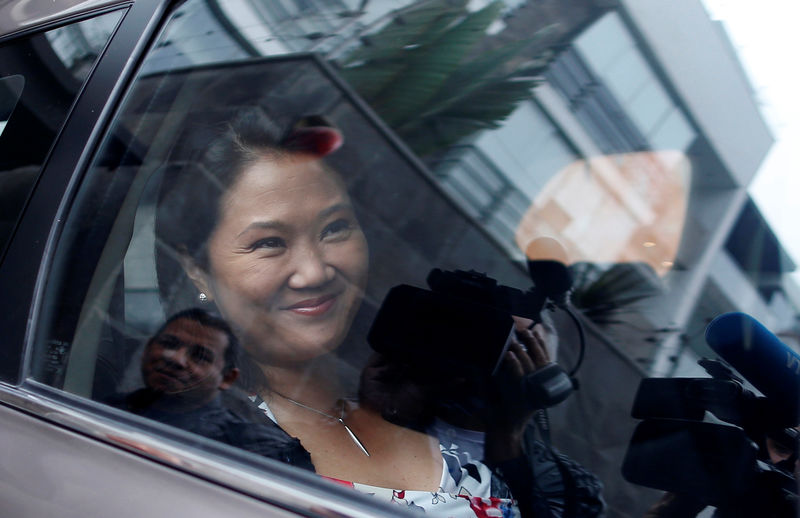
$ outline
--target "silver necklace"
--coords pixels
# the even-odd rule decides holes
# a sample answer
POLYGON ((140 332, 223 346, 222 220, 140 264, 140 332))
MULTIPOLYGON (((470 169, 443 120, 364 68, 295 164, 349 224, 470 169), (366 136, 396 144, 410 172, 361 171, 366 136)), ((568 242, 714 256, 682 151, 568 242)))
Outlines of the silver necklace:
POLYGON ((343 421, 344 413, 344 401, 342 401, 341 410, 341 416, 337 418, 334 416, 294 400, 279 393, 275 392, 277 394, 288 401, 299 407, 309 410, 326 417, 332 420, 337 421, 343 426, 351 439, 362 452, 368 457, 370 456, 369 452, 348 425, 343 421))

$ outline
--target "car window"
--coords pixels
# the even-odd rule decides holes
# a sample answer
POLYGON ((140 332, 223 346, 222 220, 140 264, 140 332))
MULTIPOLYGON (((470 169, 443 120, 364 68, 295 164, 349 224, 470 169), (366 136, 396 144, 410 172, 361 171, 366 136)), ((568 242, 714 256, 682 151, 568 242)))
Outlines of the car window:
MULTIPOLYGON (((748 371, 751 360, 727 353, 724 346, 772 343, 772 334, 740 314, 707 326, 718 314, 747 312, 776 332, 794 327, 793 290, 782 277, 795 267, 752 200, 743 193, 774 140, 735 59, 704 10, 664 9, 708 39, 706 51, 675 55, 659 8, 582 2, 552 10, 533 2, 208 2, 189 0, 173 9, 145 59, 84 178, 59 240, 43 301, 44 316, 28 368, 32 379, 135 415, 196 434, 195 446, 219 442, 303 469, 401 506, 481 516, 476 508, 526 516, 578 507, 582 516, 638 516, 678 495, 691 505, 727 508, 770 500, 793 484, 793 476, 769 457, 768 437, 796 453, 794 399, 774 395, 797 381, 789 373, 777 383, 748 371), (718 354, 740 372, 701 357, 718 354), (709 85, 729 78, 724 95, 709 85)), ((774 355, 800 361, 791 346, 780 344, 774 355)))
MULTIPOLYGON (((16 74, 2 78, 3 95, 2 128, 3 130, 7 124, 14 109, 21 95, 24 85, 24 80, 23 76, 16 74)), ((2 133, 1 129, 0 131, 0 136, 2 133)))
POLYGON ((121 16, 118 11, 19 39, 0 46, 0 208, 0 251, 4 249, 50 149, 68 115, 69 110, 121 16))

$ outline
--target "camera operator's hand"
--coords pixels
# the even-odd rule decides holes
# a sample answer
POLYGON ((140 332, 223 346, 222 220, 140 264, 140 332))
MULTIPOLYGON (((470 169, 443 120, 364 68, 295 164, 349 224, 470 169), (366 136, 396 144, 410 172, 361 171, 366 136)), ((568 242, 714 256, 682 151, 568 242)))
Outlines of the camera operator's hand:
POLYGON ((522 441, 524 432, 536 409, 532 408, 522 389, 524 377, 551 362, 547 345, 549 340, 555 340, 555 332, 538 323, 529 330, 530 320, 514 317, 516 330, 516 340, 512 341, 497 375, 493 378, 490 393, 490 409, 485 448, 486 458, 496 462, 507 460, 522 455, 522 441))
MULTIPOLYGON (((535 324, 532 329, 530 327, 531 321, 520 317, 514 317, 517 342, 522 348, 525 355, 533 362, 534 370, 543 366, 551 362, 550 344, 556 341, 555 330, 540 323, 535 324)), ((521 363, 524 369, 524 358, 521 363)))

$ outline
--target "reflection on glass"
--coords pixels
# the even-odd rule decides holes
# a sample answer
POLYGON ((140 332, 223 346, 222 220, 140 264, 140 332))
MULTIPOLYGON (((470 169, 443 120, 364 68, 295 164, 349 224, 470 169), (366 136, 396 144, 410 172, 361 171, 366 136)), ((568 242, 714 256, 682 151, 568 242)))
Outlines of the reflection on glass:
POLYGON ((120 18, 120 14, 114 13, 109 15, 93 18, 77 23, 48 31, 45 35, 53 50, 64 65, 76 79, 84 80, 112 33, 120 18))
POLYGON ((0 46, 0 250, 4 248, 51 148, 88 74, 121 16, 121 12, 112 12, 45 32, 31 34, 0 46))
MULTIPOLYGON (((276 132, 276 121, 253 107, 224 120, 227 130, 221 134, 208 123, 193 124, 183 144, 192 143, 189 162, 179 162, 163 177, 155 222, 159 289, 165 296, 182 284, 186 295, 217 309, 241 340, 245 354, 240 367, 250 374, 242 381, 264 423, 273 423, 304 446, 316 472, 379 498, 413 507, 447 506, 453 516, 471 516, 471 506, 480 499, 494 498, 489 508, 512 514, 516 508, 507 491, 482 485, 492 474, 480 458, 460 457, 419 427, 401 426, 383 417, 384 408, 370 404, 370 397, 356 397, 352 389, 358 382, 360 365, 346 365, 341 350, 347 346, 363 349, 366 343, 347 339, 363 301, 370 272, 367 237, 346 187, 357 164, 340 173, 321 159, 342 146, 342 134, 319 116, 305 117, 276 132)), ((509 316, 503 337, 507 339, 513 325, 509 316)), ((521 502, 532 490, 522 483, 521 502)), ((422 401, 435 409, 434 397, 422 401)), ((519 414, 524 428, 528 413, 519 414)), ((384 382, 372 380, 376 389, 384 382)))
MULTIPOLYGON (((140 369, 143 387, 128 393, 115 394, 104 401, 114 406, 169 425, 264 456, 287 462, 306 469, 312 469, 308 455, 296 440, 289 438, 271 423, 259 423, 238 414, 223 404, 223 394, 230 390, 239 375, 240 343, 226 321, 200 308, 191 308, 172 315, 145 344, 142 353, 140 369)), ((242 400, 240 407, 245 405, 243 396, 239 396, 242 400)))
POLYGON ((531 241, 540 237, 552 237, 558 239, 567 250, 570 262, 587 261, 603 263, 641 262, 647 264, 661 276, 673 267, 682 234, 688 202, 691 168, 685 155, 677 150, 600 157, 575 162, 562 170, 548 183, 526 212, 520 223, 515 236, 517 244, 523 251, 531 241))
MULTIPOLYGON (((74 347, 98 362, 98 373, 76 361, 67 367, 65 387, 87 394, 100 376, 101 357, 127 333, 149 333, 173 311, 169 304, 197 305, 202 274, 188 280, 180 263, 184 249, 154 232, 160 182, 192 159, 184 130, 205 121, 225 126, 234 112, 255 107, 278 135, 304 116, 318 113, 346 129, 347 142, 325 162, 343 176, 335 193, 346 193, 370 249, 370 272, 362 304, 347 331, 327 342, 343 358, 342 369, 381 367, 367 362, 364 336, 388 289, 399 284, 424 285, 425 273, 436 267, 486 272, 507 286, 530 287, 524 261, 530 243, 558 242, 574 275, 572 299, 588 325, 587 340, 592 357, 580 374, 582 388, 553 413, 554 441, 603 477, 612 514, 639 516, 651 505, 649 493, 618 478, 622 447, 631 437, 628 402, 644 373, 695 374, 697 357, 709 353, 702 335, 710 317, 734 308, 754 313, 779 330, 796 328, 797 299, 783 274, 794 267, 762 216, 743 193, 770 144, 765 123, 755 109, 751 91, 737 90, 742 74, 732 53, 712 53, 708 44, 669 55, 686 38, 668 38, 684 26, 660 21, 672 13, 718 44, 720 35, 703 13, 683 11, 663 3, 558 2, 378 1, 189 1, 178 7, 146 62, 119 122, 118 141, 130 144, 124 165, 109 156, 97 173, 117 177, 133 163, 141 163, 130 199, 141 195, 137 211, 118 220, 134 229, 128 253, 110 246, 105 264, 123 263, 121 275, 97 273, 107 297, 85 302, 87 307, 107 307, 108 313, 86 311, 81 333, 56 337, 57 352, 74 347), (153 249, 178 260, 172 275, 156 276, 153 249), (703 75, 704 69, 721 64, 729 68, 703 75), (125 304, 109 303, 121 292, 125 304)), ((243 283, 244 275, 258 269, 254 264, 223 282, 221 269, 204 271, 209 296, 251 340, 251 353, 270 346, 263 282, 243 283)), ((371 438, 347 419, 365 416, 352 402, 295 398, 278 379, 276 385, 260 384, 255 390, 280 423, 296 424, 284 416, 325 422, 342 434, 342 447, 362 455, 340 420, 372 451, 371 438)), ((246 244, 239 256, 268 255, 286 248, 288 237, 269 234, 246 244)), ((571 325, 555 316, 560 358, 568 365, 579 353, 571 325)), ((445 372, 455 362, 426 349, 414 355, 409 369, 419 373, 422 364, 445 372)), ((312 314, 329 304, 324 295, 302 299, 312 307, 289 307, 312 314)), ((206 199, 192 189, 186 199, 195 218, 206 199)), ((407 392, 408 416, 427 408, 407 392)), ((65 59, 80 69, 80 53, 63 45, 65 59)), ((297 383, 303 389, 320 381, 317 371, 297 383)), ((322 225, 314 239, 339 233, 322 225)), ((260 191, 253 186, 235 196, 243 200, 260 191)), ((256 363, 275 375, 267 357, 256 363)), ((258 230, 273 230, 270 217, 258 230)), ((301 341, 287 340, 298 354, 301 341)), ((309 433, 298 424, 292 433, 309 433)))

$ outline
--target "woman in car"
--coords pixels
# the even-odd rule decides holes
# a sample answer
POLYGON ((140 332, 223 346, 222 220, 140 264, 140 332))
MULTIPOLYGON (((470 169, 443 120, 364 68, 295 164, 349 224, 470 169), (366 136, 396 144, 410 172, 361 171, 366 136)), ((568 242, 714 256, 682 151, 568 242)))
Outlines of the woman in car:
MULTIPOLYGON (((342 142, 338 132, 310 118, 280 138, 263 118, 251 112, 220 128, 211 128, 191 142, 199 151, 191 160, 165 174, 161 187, 156 225, 160 287, 166 296, 176 277, 185 274, 197 300, 215 305, 237 333, 253 367, 247 389, 260 410, 290 436, 298 438, 309 453, 317 473, 384 499, 448 516, 473 516, 493 507, 504 516, 518 512, 507 489, 482 462, 462 465, 455 455, 444 455, 436 438, 390 422, 352 398, 359 375, 338 359, 337 350, 344 342, 364 295, 369 263, 367 243, 341 176, 320 159, 342 142)), ((505 430, 490 441, 504 445, 491 460, 501 463, 520 455, 521 428, 505 430)), ((536 367, 518 342, 512 346, 507 361, 519 376, 536 367)))

